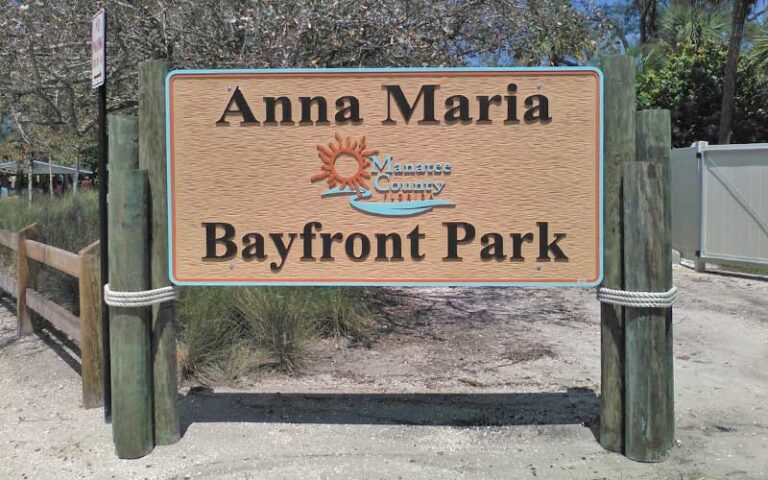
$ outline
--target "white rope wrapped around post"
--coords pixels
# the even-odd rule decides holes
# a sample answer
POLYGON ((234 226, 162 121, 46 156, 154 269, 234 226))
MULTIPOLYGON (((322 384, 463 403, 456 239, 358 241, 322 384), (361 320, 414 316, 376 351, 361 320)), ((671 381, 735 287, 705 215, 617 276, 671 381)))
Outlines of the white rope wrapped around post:
POLYGON ((674 303, 677 296, 677 287, 673 287, 665 292, 641 292, 617 290, 605 288, 597 288, 597 298, 600 302, 605 303, 628 307, 645 308, 670 308, 674 303))
POLYGON ((176 300, 179 296, 178 290, 173 286, 169 286, 152 290, 128 292, 116 292, 111 290, 109 283, 104 285, 104 299, 107 305, 115 307, 144 307, 159 303, 176 300))

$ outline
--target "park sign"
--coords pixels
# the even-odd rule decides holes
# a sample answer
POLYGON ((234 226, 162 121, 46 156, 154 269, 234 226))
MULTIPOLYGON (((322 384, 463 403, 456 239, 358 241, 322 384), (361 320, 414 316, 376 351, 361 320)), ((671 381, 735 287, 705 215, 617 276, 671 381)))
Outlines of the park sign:
POLYGON ((593 286, 602 278, 602 74, 594 68, 263 70, 172 71, 166 78, 166 113, 170 278, 178 285, 440 285, 593 286))

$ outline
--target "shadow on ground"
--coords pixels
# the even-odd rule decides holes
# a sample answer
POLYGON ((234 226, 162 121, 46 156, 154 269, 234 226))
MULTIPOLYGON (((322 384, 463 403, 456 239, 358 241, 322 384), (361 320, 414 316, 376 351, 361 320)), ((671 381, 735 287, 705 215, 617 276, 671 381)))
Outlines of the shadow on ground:
POLYGON ((224 393, 216 393, 209 390, 193 390, 180 400, 182 432, 186 432, 191 424, 204 422, 240 422, 397 425, 476 426, 583 424, 591 428, 597 424, 599 401, 593 389, 575 388, 564 392, 554 393, 400 394, 224 393))
MULTIPOLYGON (((751 273, 747 271, 732 270, 733 267, 719 265, 717 269, 709 268, 704 272, 700 272, 704 274, 732 278, 757 281, 760 282, 768 282, 768 273, 751 273)), ((684 263, 680 263, 681 266, 691 271, 695 271, 694 265, 689 262, 684 263)), ((758 267, 755 267, 756 270, 762 270, 758 267)), ((766 272, 768 272, 768 269, 762 269, 766 272)))
MULTIPOLYGON (((81 352, 78 345, 64 334, 56 329, 48 322, 38 315, 33 312, 33 323, 34 333, 52 350, 71 368, 79 375, 81 374, 81 366, 80 362, 81 352)), ((16 303, 15 299, 5 292, 0 291, 0 308, 3 308, 15 316, 16 316, 16 303)), ((19 338, 14 327, 13 334, 4 338, 0 339, 0 348, 4 348, 17 342, 19 338)))

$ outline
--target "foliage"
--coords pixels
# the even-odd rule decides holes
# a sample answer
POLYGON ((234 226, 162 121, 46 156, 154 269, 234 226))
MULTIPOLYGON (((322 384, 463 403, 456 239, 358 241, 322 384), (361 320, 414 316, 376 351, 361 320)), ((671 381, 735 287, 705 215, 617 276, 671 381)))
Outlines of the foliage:
POLYGON ((596 54, 603 39, 611 29, 611 23, 601 8, 590 2, 563 0, 530 0, 523 2, 488 1, 478 2, 472 21, 466 23, 465 38, 461 41, 474 47, 470 52, 476 57, 474 63, 493 66, 521 65, 526 66, 549 65, 553 66, 585 64, 596 54))
MULTIPOLYGON (((379 0, 304 0, 276 2, 272 0, 224 0, 210 3, 193 0, 142 0, 131 2, 108 1, 108 110, 134 109, 137 104, 137 65, 142 60, 161 57, 170 59, 174 68, 238 68, 440 66, 475 64, 479 58, 496 58, 498 62, 529 65, 550 64, 586 59, 596 51, 606 21, 599 8, 592 4, 564 0, 529 0, 521 2, 502 0, 379 0)), ((29 151, 54 156, 58 162, 72 163, 77 156, 92 150, 96 103, 90 87, 90 17, 105 2, 89 0, 71 0, 64 2, 21 1, 6 1, 0 12, 0 114, 7 113, 13 118, 15 139, 29 144, 29 151)))
POLYGON ((756 65, 765 70, 768 70, 768 24, 766 24, 756 31, 750 52, 751 54, 750 58, 756 65))
POLYGON ((724 43, 727 39, 730 27, 729 22, 729 16, 721 5, 711 8, 705 8, 695 5, 674 5, 663 13, 661 39, 673 48, 679 44, 689 44, 699 47, 708 43, 724 43))
POLYGON ((693 46, 695 50, 711 44, 721 44, 727 42, 730 28, 729 17, 722 6, 706 7, 694 4, 676 4, 662 10, 658 19, 660 26, 655 38, 648 42, 637 46, 630 49, 632 54, 643 58, 645 68, 659 68, 667 55, 677 52, 682 46, 693 46))
MULTIPOLYGON (((673 145, 677 147, 688 146, 693 142, 700 140, 717 143, 722 93, 724 66, 728 45, 709 41, 699 46, 689 43, 679 43, 675 50, 644 66, 638 76, 638 108, 666 108, 672 111, 673 145)), ((738 71, 738 87, 735 103, 732 141, 736 143, 768 142, 768 82, 764 73, 756 63, 742 57, 738 71)))

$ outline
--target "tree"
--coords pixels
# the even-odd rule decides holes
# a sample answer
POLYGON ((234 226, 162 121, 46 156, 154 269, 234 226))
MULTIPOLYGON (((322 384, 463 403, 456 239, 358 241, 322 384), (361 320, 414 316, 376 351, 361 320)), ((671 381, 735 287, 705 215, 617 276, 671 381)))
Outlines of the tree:
POLYGON ((732 133, 733 113, 736 90, 737 72, 745 20, 754 0, 734 0, 730 38, 725 68, 723 91, 718 139, 718 144, 726 144, 730 143, 732 133))
MULTIPOLYGON (((575 5, 571 0, 528 0, 517 2, 505 0, 223 0, 205 3, 198 0, 138 0, 129 2, 108 2, 108 111, 131 110, 137 106, 137 63, 147 58, 168 58, 175 68, 232 68, 460 66, 494 58, 498 64, 553 65, 585 62, 598 48, 605 20, 599 9, 588 3, 575 5)), ((52 2, 5 1, 0 11, 0 112, 15 110, 17 121, 32 133, 22 140, 39 150, 56 143, 49 141, 56 135, 66 136, 72 151, 88 151, 92 144, 95 119, 95 101, 90 88, 90 19, 103 2, 91 0, 72 0, 52 2)))
MULTIPOLYGON (((660 58, 651 66, 645 63, 638 74, 638 108, 663 108, 671 110, 673 146, 678 147, 689 146, 692 142, 701 140, 713 143, 717 142, 720 119, 720 103, 722 96, 724 69, 728 48, 724 42, 709 41, 701 45, 679 44, 677 49, 660 58)), ((768 142, 768 81, 763 69, 751 59, 742 58, 738 66, 739 86, 734 101, 734 117, 733 140, 740 143, 768 142)))
POLYGON ((647 44, 652 42, 656 39, 658 31, 658 0, 635 0, 635 6, 639 13, 640 44, 647 44))

